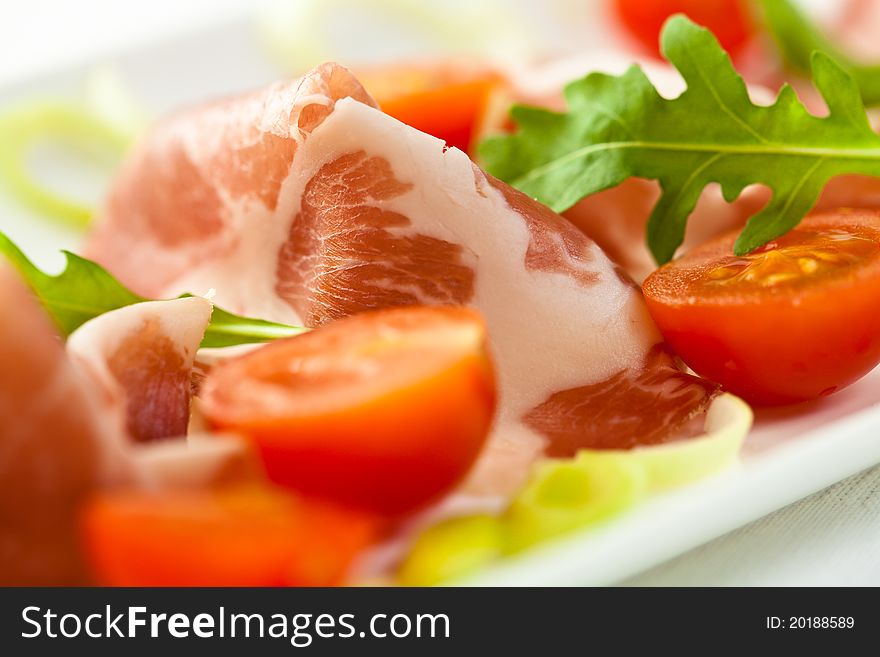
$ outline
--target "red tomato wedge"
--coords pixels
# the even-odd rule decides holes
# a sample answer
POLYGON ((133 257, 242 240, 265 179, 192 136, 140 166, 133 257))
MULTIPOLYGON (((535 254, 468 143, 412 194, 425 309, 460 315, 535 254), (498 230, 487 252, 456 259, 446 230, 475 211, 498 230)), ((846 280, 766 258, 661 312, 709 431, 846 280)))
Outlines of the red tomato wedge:
POLYGON ((100 584, 115 586, 327 586, 341 583, 353 558, 371 542, 377 532, 378 522, 369 516, 311 501, 305 501, 287 492, 255 487, 207 491, 179 491, 160 494, 137 492, 105 494, 92 500, 83 513, 82 526, 85 549, 100 584))
POLYGON ((421 67, 404 67, 367 71, 361 75, 361 81, 385 113, 417 129, 444 140, 451 147, 456 147, 465 152, 470 152, 478 136, 494 92, 500 88, 500 77, 492 72, 460 69, 452 65, 427 66, 421 67))
POLYGON ((880 211, 839 210, 807 217, 796 229, 741 258, 733 255, 734 232, 702 245, 650 275, 642 286, 649 310, 667 341, 694 371, 749 401, 761 405, 777 405, 805 401, 835 392, 859 379, 880 361, 880 211))
POLYGON ((408 512, 436 500, 461 480, 480 452, 491 424, 496 399, 493 369, 487 350, 484 321, 472 310, 453 307, 408 307, 362 314, 343 319, 309 333, 277 342, 216 367, 207 378, 202 393, 202 408, 209 422, 216 428, 229 429, 253 440, 261 454, 270 478, 277 483, 349 505, 391 515, 408 512))
POLYGON ((677 13, 683 13, 695 22, 711 30, 728 53, 735 54, 746 44, 754 32, 754 28, 748 8, 748 0, 615 0, 614 5, 620 21, 643 46, 655 55, 659 56, 659 36, 666 19, 677 13))

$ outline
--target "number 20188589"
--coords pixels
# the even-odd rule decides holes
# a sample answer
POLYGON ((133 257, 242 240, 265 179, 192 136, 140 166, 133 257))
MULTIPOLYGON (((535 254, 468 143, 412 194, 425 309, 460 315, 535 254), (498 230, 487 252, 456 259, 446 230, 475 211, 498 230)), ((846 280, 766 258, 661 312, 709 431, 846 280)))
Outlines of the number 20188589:
POLYGON ((855 624, 854 617, 828 617, 824 616, 804 617, 795 616, 784 618, 769 615, 766 619, 766 629, 852 629, 855 624))

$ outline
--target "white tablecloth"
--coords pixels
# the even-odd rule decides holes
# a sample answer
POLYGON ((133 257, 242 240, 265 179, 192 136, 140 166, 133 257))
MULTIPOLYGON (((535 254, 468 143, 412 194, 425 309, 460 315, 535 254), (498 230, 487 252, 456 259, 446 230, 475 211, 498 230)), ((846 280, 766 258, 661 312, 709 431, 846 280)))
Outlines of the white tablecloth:
MULTIPOLYGON (((880 468, 874 468, 622 583, 631 585, 880 585, 880 468)), ((0 83, 25 77, 33 73, 89 59, 164 34, 184 31, 193 25, 223 19, 257 3, 240 0, 153 0, 149 3, 119 2, 115 0, 30 0, 26 2, 5 2, 0 5, 0 83)))
POLYGON ((629 586, 832 586, 880 586, 880 467, 875 467, 704 545, 622 583, 629 586))

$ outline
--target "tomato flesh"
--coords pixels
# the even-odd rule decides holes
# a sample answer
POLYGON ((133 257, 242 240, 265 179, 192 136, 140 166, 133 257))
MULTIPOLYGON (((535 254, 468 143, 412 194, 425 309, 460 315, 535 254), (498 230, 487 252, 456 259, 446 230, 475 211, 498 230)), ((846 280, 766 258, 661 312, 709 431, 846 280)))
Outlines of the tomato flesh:
POLYGON ((87 505, 82 520, 84 548, 99 583, 112 586, 324 586, 340 584, 352 559, 371 542, 380 525, 375 518, 322 503, 303 500, 284 491, 258 487, 155 493, 132 491, 100 494, 87 505))
POLYGON ((859 379, 880 361, 880 213, 873 211, 840 210, 809 217, 786 235, 745 256, 733 256, 734 232, 699 247, 648 276, 643 287, 648 308, 667 342, 694 371, 757 405, 778 405, 810 400, 835 392, 859 379))
POLYGON ((618 18, 634 37, 652 54, 660 57, 659 40, 660 32, 666 20, 675 13, 683 13, 697 23, 711 30, 728 53, 735 54, 748 42, 754 30, 747 6, 747 0, 615 0, 615 7, 618 18))
POLYGON ((497 75, 486 71, 459 69, 451 65, 390 68, 365 72, 361 77, 362 82, 385 113, 417 129, 444 140, 448 146, 458 148, 465 152, 471 152, 477 138, 490 102, 500 83, 497 75))
POLYGON ((367 313, 340 320, 312 332, 272 344, 214 368, 203 388, 202 405, 206 418, 215 428, 232 430, 252 440, 261 455, 269 477, 276 483, 355 507, 389 515, 403 514, 428 504, 450 490, 464 476, 480 452, 489 430, 495 407, 494 371, 486 350, 486 333, 481 317, 465 308, 410 307, 367 313))

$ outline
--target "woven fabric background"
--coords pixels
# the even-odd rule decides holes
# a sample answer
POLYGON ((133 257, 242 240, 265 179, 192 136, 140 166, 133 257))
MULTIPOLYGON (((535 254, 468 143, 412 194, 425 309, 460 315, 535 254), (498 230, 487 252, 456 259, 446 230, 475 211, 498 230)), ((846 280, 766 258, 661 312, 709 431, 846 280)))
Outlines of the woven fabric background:
POLYGON ((624 580, 619 584, 632 586, 880 586, 880 465, 854 476, 637 576, 624 580))

